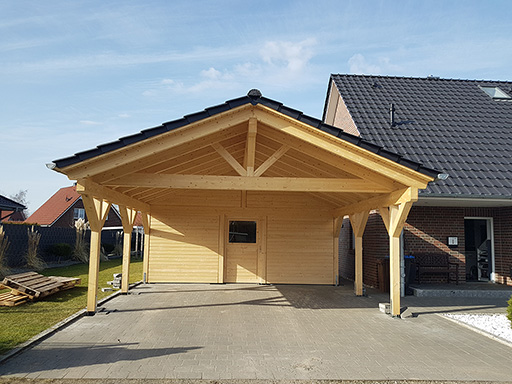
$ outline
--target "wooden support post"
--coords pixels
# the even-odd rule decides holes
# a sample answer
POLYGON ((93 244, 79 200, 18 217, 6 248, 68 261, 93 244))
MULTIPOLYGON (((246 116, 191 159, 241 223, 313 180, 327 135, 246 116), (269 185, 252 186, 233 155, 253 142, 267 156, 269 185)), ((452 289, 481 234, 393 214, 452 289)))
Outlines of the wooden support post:
POLYGON ((122 221, 123 229, 123 249, 122 270, 122 274, 121 293, 128 293, 129 283, 129 274, 131 251, 131 235, 133 230, 133 226, 137 213, 137 211, 122 205, 119 205, 119 210, 122 221))
POLYGON ((100 262, 101 240, 101 230, 91 230, 90 245, 89 268, 88 286, 87 305, 87 310, 88 314, 93 315, 96 311, 97 301, 98 281, 100 262))
POLYGON ((354 284, 355 292, 356 296, 363 296, 363 241, 362 237, 365 229, 369 214, 369 211, 364 211, 349 216, 353 231, 354 235, 355 243, 355 279, 354 284))
POLYGON ((150 239, 150 224, 151 218, 148 213, 142 212, 142 217, 144 232, 144 237, 143 260, 143 282, 145 283, 149 282, 149 261, 150 239))
POLYGON ((100 259, 101 241, 101 230, 107 217, 111 204, 105 201, 86 194, 86 191, 82 191, 82 199, 91 231, 90 245, 89 268, 88 293, 87 296, 87 312, 93 315, 96 311, 97 302, 98 280, 100 259))
POLYGON ((408 215, 412 206, 413 201, 407 201, 396 205, 392 205, 387 208, 379 208, 381 216, 386 226, 389 235, 390 277, 390 289, 391 315, 397 318, 400 314, 401 307, 400 300, 401 275, 400 266, 400 235, 408 215))
POLYGON ((229 231, 228 225, 229 225, 225 215, 221 214, 219 217, 219 227, 218 250, 218 256, 219 254, 218 263, 218 277, 217 282, 221 284, 225 283, 224 282, 225 268, 225 258, 226 230, 229 231))

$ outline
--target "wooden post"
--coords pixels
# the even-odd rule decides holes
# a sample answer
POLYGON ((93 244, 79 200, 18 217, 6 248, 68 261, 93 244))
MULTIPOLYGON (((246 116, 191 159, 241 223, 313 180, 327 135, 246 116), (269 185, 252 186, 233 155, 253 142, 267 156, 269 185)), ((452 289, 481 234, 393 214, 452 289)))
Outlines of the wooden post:
POLYGON ((119 205, 119 210, 122 221, 123 229, 123 248, 122 271, 122 275, 121 292, 125 294, 128 292, 129 286, 129 272, 131 252, 131 235, 133 230, 133 226, 137 213, 137 211, 122 205, 119 205))
POLYGON ((98 281, 100 262, 101 240, 101 230, 93 230, 91 227, 90 247, 89 266, 88 285, 87 306, 87 310, 88 314, 93 315, 96 311, 97 301, 98 281))
POLYGON ((401 306, 400 299, 400 282, 401 278, 400 273, 400 235, 412 205, 413 201, 406 201, 399 204, 389 206, 389 208, 379 208, 380 213, 389 235, 390 269, 390 289, 391 315, 397 317, 400 315, 401 306))
POLYGON ((221 284, 225 283, 224 282, 225 270, 225 257, 226 231, 229 231, 228 225, 229 225, 225 215, 221 214, 219 217, 219 227, 218 250, 218 256, 219 254, 218 263, 218 277, 217 282, 221 284))
POLYGON ((149 260, 150 238, 150 224, 151 218, 148 213, 142 212, 142 217, 144 232, 144 237, 143 260, 143 282, 145 283, 149 282, 149 260))
POLYGON ((363 296, 363 244, 362 237, 365 229, 369 214, 369 211, 364 211, 349 216, 354 234, 355 244, 355 279, 354 283, 355 287, 355 292, 356 296, 363 296))
POLYGON ((89 224, 91 231, 90 247, 89 266, 88 295, 87 293, 87 312, 91 315, 96 312, 99 268, 100 262, 101 238, 101 230, 108 214, 111 204, 87 194, 83 190, 81 191, 83 204, 86 211, 89 224))

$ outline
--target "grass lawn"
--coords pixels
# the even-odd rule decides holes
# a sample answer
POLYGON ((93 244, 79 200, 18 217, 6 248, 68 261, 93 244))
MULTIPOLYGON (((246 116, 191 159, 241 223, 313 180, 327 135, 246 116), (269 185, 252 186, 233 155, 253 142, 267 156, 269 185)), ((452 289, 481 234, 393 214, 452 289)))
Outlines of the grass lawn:
MULTIPOLYGON (((81 284, 72 289, 53 294, 39 301, 29 302, 13 307, 0 307, 0 354, 4 353, 71 315, 86 307, 87 297, 88 271, 88 264, 77 264, 72 266, 46 269, 40 274, 51 276, 81 277, 81 284)), ((108 287, 107 282, 113 280, 113 273, 121 273, 122 259, 100 262, 98 300, 112 294, 112 292, 101 292, 101 288, 108 287)), ((142 280, 142 259, 132 259, 130 266, 130 284, 142 280)))

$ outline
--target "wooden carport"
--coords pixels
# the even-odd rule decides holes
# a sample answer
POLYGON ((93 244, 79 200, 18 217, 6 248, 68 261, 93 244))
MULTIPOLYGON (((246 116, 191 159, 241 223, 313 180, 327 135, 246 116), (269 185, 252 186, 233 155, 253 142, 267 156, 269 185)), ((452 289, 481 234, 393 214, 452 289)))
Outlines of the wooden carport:
POLYGON ((343 218, 348 215, 354 231, 356 262, 355 294, 363 294, 362 238, 369 212, 378 209, 389 232, 392 315, 400 315, 400 254, 399 237, 411 206, 418 196, 418 190, 426 187, 438 173, 381 148, 264 97, 256 90, 251 90, 248 95, 96 148, 52 163, 52 167, 77 182, 77 189, 82 195, 91 229, 88 312, 95 313, 100 246, 100 232, 110 205, 117 204, 121 213, 125 238, 123 260, 123 292, 128 290, 129 250, 131 229, 137 212, 141 212, 145 229, 144 281, 198 281, 224 283, 233 274, 258 283, 338 283, 338 240, 343 218), (254 265, 249 267, 234 266, 226 240, 229 218, 256 218, 259 230, 254 265), (296 250, 294 256, 279 256, 286 251, 282 244, 296 250), (289 258, 296 257, 297 270, 293 272, 289 258), (291 223, 295 214, 302 217, 295 227, 291 223), (293 237, 286 237, 286 231, 301 232, 293 237), (317 259, 323 265, 316 271, 313 267, 317 259), (174 263, 173 258, 180 258, 180 264, 174 263))

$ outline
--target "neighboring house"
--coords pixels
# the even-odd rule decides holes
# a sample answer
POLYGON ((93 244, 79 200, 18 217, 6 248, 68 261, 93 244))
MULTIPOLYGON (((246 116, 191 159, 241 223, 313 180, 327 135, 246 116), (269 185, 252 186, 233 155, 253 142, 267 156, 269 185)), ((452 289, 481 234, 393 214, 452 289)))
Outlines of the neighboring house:
MULTIPOLYGON (((449 255, 451 261, 459 264, 459 281, 489 281, 512 285, 512 82, 441 79, 436 77, 416 78, 355 75, 331 75, 324 110, 323 121, 427 166, 440 170, 450 176, 445 180, 438 180, 419 192, 419 199, 412 208, 404 228, 403 253, 408 254, 432 253, 449 255)), ((385 228, 378 214, 373 214, 368 221, 363 242, 365 252, 364 267, 365 284, 377 286, 377 259, 388 255, 385 228)), ((353 277, 354 264, 350 238, 350 227, 346 220, 341 236, 340 261, 342 276, 353 277)), ((442 276, 432 275, 430 281, 441 281, 442 276)))
POLYGON ((25 215, 23 211, 27 209, 25 206, 4 196, 0 195, 0 222, 9 221, 25 221, 25 215))
MULTIPOLYGON (((45 227, 50 227, 73 228, 77 219, 83 219, 87 221, 87 217, 81 196, 76 190, 76 185, 61 188, 30 216, 25 221, 26 223, 35 224, 45 227)), ((118 211, 113 208, 108 214, 108 218, 106 219, 105 228, 117 227, 121 228, 121 220, 118 211)))

